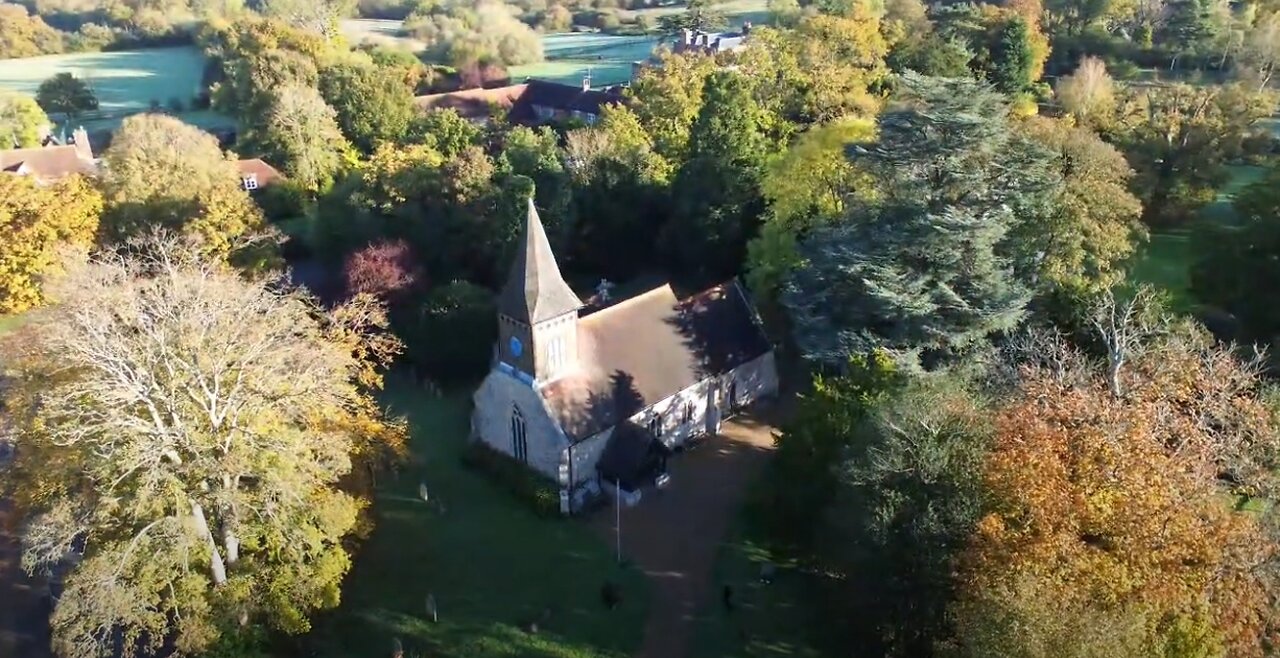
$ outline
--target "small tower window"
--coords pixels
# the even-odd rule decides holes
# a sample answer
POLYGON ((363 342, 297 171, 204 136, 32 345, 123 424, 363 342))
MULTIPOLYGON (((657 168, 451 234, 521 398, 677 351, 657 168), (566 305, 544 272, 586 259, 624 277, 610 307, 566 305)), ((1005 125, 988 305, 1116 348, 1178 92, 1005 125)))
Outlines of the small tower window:
POLYGON ((523 462, 528 463, 526 425, 522 413, 518 407, 513 407, 511 422, 512 454, 515 458, 523 462))

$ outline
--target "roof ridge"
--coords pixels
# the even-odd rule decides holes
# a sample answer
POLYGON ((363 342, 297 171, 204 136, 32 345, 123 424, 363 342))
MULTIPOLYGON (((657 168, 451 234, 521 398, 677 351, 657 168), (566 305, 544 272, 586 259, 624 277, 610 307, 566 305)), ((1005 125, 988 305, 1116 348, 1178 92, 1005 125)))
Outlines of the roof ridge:
MULTIPOLYGON (((641 293, 637 294, 605 307, 591 313, 581 318, 582 322, 605 314, 616 309, 631 305, 640 300, 663 290, 670 290, 672 293, 672 297, 675 297, 674 291, 671 287, 670 282, 667 282, 641 293)), ((676 298, 677 303, 681 300, 676 298)))

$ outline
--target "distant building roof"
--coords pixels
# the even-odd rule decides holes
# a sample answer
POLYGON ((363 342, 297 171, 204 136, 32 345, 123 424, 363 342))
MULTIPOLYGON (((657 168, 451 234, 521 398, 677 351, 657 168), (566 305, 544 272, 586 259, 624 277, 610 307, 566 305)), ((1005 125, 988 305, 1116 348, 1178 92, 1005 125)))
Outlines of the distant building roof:
POLYGON ((495 107, 507 111, 507 119, 516 123, 537 123, 544 120, 544 114, 540 109, 569 114, 576 113, 598 117, 604 105, 623 102, 623 97, 617 89, 602 90, 590 89, 583 85, 574 85, 531 79, 524 83, 489 89, 473 89, 416 97, 415 104, 425 111, 453 109, 466 119, 481 120, 490 116, 495 107))
POLYGON ((674 52, 679 53, 691 51, 700 51, 710 54, 737 50, 745 46, 747 38, 751 29, 751 23, 747 21, 739 32, 712 32, 684 29, 673 45, 674 52))
POLYGON ((549 242, 532 200, 529 198, 525 226, 508 279, 498 298, 498 311, 508 317, 530 325, 579 310, 584 305, 561 276, 549 242))
MULTIPOLYGON (((98 169, 86 136, 75 143, 64 145, 57 145, 7 150, 0 151, 0 172, 32 176, 43 182, 55 181, 72 174, 93 175, 98 169)), ((78 130, 78 135, 84 134, 78 130)))
POLYGON ((526 89, 512 108, 508 118, 513 122, 528 121, 536 121, 539 117, 536 111, 537 106, 557 111, 571 113, 575 112, 598 117, 605 105, 623 102, 622 94, 614 90, 599 90, 583 88, 587 85, 572 85, 540 80, 529 80, 526 84, 526 89))
POLYGON ((668 284, 580 318, 578 330, 580 370, 549 383, 541 392, 565 432, 574 440, 583 440, 713 375, 722 374, 766 354, 772 348, 740 286, 733 280, 679 301, 668 284))
POLYGON ((242 179, 254 176, 258 188, 266 187, 285 178, 282 173, 261 159, 254 158, 250 159, 242 159, 237 161, 237 166, 242 179))
POLYGON ((527 84, 518 84, 488 89, 472 89, 415 97, 415 105, 425 111, 452 109, 465 118, 477 120, 489 117, 495 107, 508 111, 526 91, 527 84))

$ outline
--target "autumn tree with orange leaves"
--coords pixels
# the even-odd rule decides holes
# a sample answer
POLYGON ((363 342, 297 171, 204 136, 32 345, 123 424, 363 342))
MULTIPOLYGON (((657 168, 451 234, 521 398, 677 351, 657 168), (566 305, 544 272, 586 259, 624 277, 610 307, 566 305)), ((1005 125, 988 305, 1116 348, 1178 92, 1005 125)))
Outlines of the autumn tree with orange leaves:
MULTIPOLYGON (((1117 396, 1097 368, 1024 368, 1016 390, 995 415, 996 432, 981 475, 988 506, 959 561, 959 598, 951 605, 955 656, 1050 658, 1263 656, 1275 630, 1273 566, 1278 550, 1266 513, 1247 509, 1248 496, 1273 494, 1276 430, 1257 365, 1216 344, 1201 330, 1177 326, 1137 349, 1119 375, 1125 383, 1117 396)), ((1065 359, 1085 360, 1065 347, 1065 359)))

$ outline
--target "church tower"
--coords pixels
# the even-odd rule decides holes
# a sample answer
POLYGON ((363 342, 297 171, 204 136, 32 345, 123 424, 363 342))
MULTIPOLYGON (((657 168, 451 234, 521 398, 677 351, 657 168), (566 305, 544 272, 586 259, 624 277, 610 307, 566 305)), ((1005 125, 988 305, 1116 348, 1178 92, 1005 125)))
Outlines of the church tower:
POLYGON ((562 278, 541 221, 530 197, 528 203, 527 218, 509 276, 498 298, 499 339, 498 352, 499 360, 528 375, 538 382, 548 381, 575 367, 578 359, 578 310, 584 305, 562 278))

